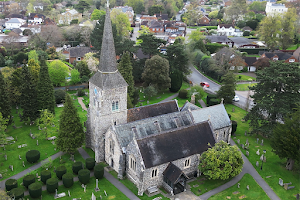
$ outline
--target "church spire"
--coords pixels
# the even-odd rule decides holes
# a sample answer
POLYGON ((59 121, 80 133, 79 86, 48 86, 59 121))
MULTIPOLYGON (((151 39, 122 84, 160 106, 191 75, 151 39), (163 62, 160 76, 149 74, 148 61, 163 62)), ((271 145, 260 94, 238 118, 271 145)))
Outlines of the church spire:
POLYGON ((111 21, 110 16, 109 5, 109 1, 107 0, 106 14, 104 26, 103 36, 101 52, 100 59, 99 69, 100 73, 113 73, 117 72, 117 66, 115 49, 114 45, 114 41, 113 37, 111 21))

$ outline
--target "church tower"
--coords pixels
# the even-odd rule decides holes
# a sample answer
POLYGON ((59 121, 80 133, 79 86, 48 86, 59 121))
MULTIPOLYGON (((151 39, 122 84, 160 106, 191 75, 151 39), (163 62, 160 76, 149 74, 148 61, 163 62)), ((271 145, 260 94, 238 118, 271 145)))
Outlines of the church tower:
POLYGON ((100 60, 97 73, 89 80, 89 101, 88 118, 86 124, 87 129, 86 134, 86 146, 94 150, 96 162, 104 161, 105 152, 104 151, 104 141, 106 132, 110 126, 120 124, 127 123, 127 87, 128 85, 120 73, 117 68, 116 56, 113 37, 111 21, 110 17, 109 4, 107 3, 106 13, 103 36, 100 60))

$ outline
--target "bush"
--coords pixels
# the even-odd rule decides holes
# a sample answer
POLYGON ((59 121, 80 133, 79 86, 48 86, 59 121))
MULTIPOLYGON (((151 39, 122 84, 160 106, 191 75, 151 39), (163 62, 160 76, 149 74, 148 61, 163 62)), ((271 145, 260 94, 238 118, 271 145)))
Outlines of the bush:
POLYGON ((88 158, 85 160, 86 168, 89 170, 93 170, 93 169, 95 165, 95 159, 93 158, 88 158))
POLYGON ((104 167, 101 165, 99 164, 95 166, 94 169, 94 175, 96 179, 102 179, 104 174, 104 167))
POLYGON ((90 177, 90 171, 87 169, 81 169, 78 173, 78 177, 79 181, 83 184, 85 184, 89 183, 90 177))
POLYGON ((33 163, 37 162, 40 158, 40 152, 37 150, 29 150, 26 154, 26 159, 29 163, 33 163))
POLYGON ((220 49, 226 46, 227 46, 229 45, 225 45, 217 43, 209 43, 205 44, 205 46, 207 50, 208 51, 212 54, 213 53, 215 53, 220 49))
POLYGON ((244 72, 248 72, 248 67, 245 67, 240 71, 244 72))
POLYGON ((65 166, 59 166, 58 168, 57 166, 56 172, 56 176, 61 180, 63 175, 67 172, 67 170, 65 166))
POLYGON ((77 92, 77 96, 81 97, 86 95, 85 94, 85 93, 83 89, 79 89, 77 92))
POLYGON ((211 94, 207 94, 206 100, 206 104, 209 105, 210 105, 210 101, 211 99, 215 99, 218 97, 215 95, 211 94))
POLYGON ((15 179, 8 179, 5 183, 5 187, 7 191, 9 191, 13 189, 13 188, 17 188, 18 186, 17 180, 15 179))
POLYGON ((29 185, 28 189, 29 193, 32 198, 39 198, 42 194, 42 184, 37 182, 35 183, 31 183, 33 184, 29 185))
POLYGON ((79 170, 83 169, 82 162, 78 161, 80 162, 75 162, 72 166, 72 170, 74 174, 78 174, 79 170))
POLYGON ((234 134, 236 132, 237 128, 237 122, 233 120, 231 121, 232 123, 232 129, 231 134, 234 134))
POLYGON ((217 99, 210 99, 209 103, 210 101, 209 106, 211 106, 216 105, 220 103, 221 102, 217 99))
POLYGON ((55 90, 54 93, 56 104, 58 104, 63 103, 63 102, 65 99, 66 94, 65 90, 59 89, 57 90, 55 90))
POLYGON ((35 182, 35 176, 33 175, 28 175, 24 177, 23 180, 23 184, 27 189, 28 187, 28 186, 35 182))
POLYGON ((51 172, 49 170, 45 170, 41 172, 41 180, 45 185, 46 183, 46 182, 50 177, 51 179, 51 172))
POLYGON ((58 190, 58 180, 55 178, 51 178, 47 180, 46 183, 47 187, 47 191, 50 193, 54 193, 57 188, 58 190))
POLYGON ((195 94, 195 102, 199 102, 197 101, 200 100, 203 95, 204 97, 205 93, 203 89, 200 85, 196 85, 192 87, 191 88, 188 92, 188 98, 191 98, 192 95, 195 94))
POLYGON ((24 197, 24 190, 21 188, 15 188, 11 190, 9 194, 12 198, 14 196, 16 200, 23 199, 24 197))
POLYGON ((71 188, 69 187, 73 186, 74 180, 73 179, 73 175, 71 173, 67 173, 63 175, 62 177, 63 185, 67 188, 71 188))
POLYGON ((250 36, 250 32, 248 31, 244 31, 243 34, 243 36, 250 36))
POLYGON ((187 99, 187 97, 188 91, 185 89, 183 89, 179 91, 178 97, 182 99, 187 99))
POLYGON ((89 77, 87 76, 82 76, 81 81, 81 83, 84 83, 89 81, 89 77))

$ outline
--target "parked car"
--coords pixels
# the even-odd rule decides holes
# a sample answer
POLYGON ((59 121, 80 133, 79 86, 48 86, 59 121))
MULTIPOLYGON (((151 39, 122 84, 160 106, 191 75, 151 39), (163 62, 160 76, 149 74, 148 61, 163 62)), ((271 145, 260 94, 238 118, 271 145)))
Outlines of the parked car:
POLYGON ((233 101, 238 102, 239 100, 239 98, 236 94, 233 99, 233 101))
POLYGON ((205 82, 201 82, 200 85, 203 87, 207 87, 208 89, 210 85, 208 84, 210 83, 205 82))

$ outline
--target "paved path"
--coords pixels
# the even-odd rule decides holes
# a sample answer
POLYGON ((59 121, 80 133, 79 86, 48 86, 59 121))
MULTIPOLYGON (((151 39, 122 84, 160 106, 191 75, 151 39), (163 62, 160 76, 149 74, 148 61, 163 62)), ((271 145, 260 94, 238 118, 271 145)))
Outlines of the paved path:
POLYGON ((84 104, 82 100, 83 100, 83 97, 78 97, 78 99, 77 97, 78 101, 82 108, 83 109, 86 111, 87 111, 86 105, 84 104))

